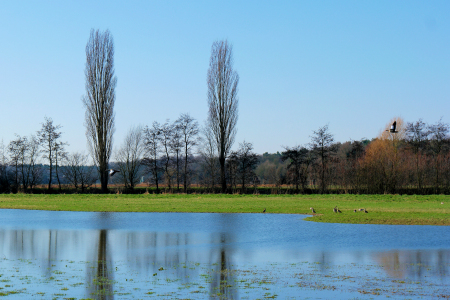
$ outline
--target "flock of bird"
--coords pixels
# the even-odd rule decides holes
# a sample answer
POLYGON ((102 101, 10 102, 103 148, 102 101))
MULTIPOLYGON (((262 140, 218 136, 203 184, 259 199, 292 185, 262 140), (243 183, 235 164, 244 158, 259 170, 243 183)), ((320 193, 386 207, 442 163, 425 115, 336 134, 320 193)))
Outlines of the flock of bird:
MULTIPOLYGON (((361 208, 357 210, 356 208, 354 211, 355 213, 359 211, 361 211, 365 213, 369 213, 368 212, 365 208, 361 208)), ((336 213, 342 213, 336 205, 333 209, 333 212, 336 213)), ((316 213, 315 209, 312 207, 310 207, 310 209, 314 215, 316 213)))
MULTIPOLYGON (((355 213, 359 211, 361 211, 365 213, 369 213, 368 212, 365 208, 361 208, 357 210, 355 209, 354 211, 355 213)), ((333 209, 333 212, 336 213, 342 213, 341 210, 340 211, 336 205, 333 209)), ((313 214, 316 214, 316 212, 314 208, 312 207, 310 207, 310 211, 311 210, 313 214)), ((264 213, 266 212, 266 208, 263 209, 265 210, 261 211, 264 213)), ((442 202, 441 204, 443 204, 442 202)))

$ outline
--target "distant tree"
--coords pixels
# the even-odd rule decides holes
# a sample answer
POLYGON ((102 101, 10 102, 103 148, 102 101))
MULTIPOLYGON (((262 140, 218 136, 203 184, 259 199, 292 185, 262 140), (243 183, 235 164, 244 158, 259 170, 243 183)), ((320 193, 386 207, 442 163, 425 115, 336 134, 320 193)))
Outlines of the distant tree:
POLYGON ((427 127, 427 124, 422 121, 420 118, 417 122, 413 123, 407 123, 406 130, 406 141, 413 153, 415 157, 415 169, 417 183, 419 191, 422 189, 423 181, 423 171, 420 167, 423 152, 426 148, 430 132, 427 127))
POLYGON ((327 179, 328 163, 331 158, 337 151, 336 147, 334 143, 334 139, 333 135, 329 132, 328 125, 326 125, 316 130, 318 131, 313 131, 313 136, 311 136, 311 143, 310 143, 312 151, 319 160, 320 169, 319 173, 320 179, 320 192, 324 193, 327 187, 327 179))
POLYGON ((189 166, 191 153, 194 146, 198 145, 199 141, 199 136, 198 138, 199 130, 199 126, 197 121, 188 114, 182 114, 176 123, 180 131, 181 135, 184 159, 183 174, 184 181, 183 182, 184 192, 187 193, 187 189, 189 176, 189 166))
POLYGON ((32 189, 36 187, 36 185, 40 184, 43 176, 43 171, 40 165, 38 160, 41 153, 41 145, 40 140, 36 135, 31 135, 28 141, 28 147, 27 162, 26 169, 28 180, 29 188, 32 189))
POLYGON ((238 175, 239 161, 239 155, 238 151, 231 151, 226 161, 226 168, 228 175, 229 180, 229 184, 232 190, 233 191, 237 189, 238 180, 239 174, 238 175))
POLYGON ((94 184, 97 178, 94 173, 93 167, 88 166, 88 155, 80 152, 74 152, 76 153, 68 154, 65 158, 65 165, 62 169, 63 175, 67 181, 71 183, 75 189, 81 188, 81 192, 85 192, 85 190, 93 184, 94 184))
POLYGON ((85 122, 89 150, 97 167, 100 179, 102 192, 106 194, 108 183, 108 175, 107 171, 112 149, 114 129, 114 116, 115 90, 117 79, 114 75, 114 45, 112 36, 107 29, 104 33, 92 29, 89 40, 86 46, 86 66, 85 70, 86 84, 86 94, 83 99, 83 103, 86 109, 85 122))
POLYGON ((10 155, 14 173, 14 185, 16 192, 21 183, 23 191, 27 192, 28 188, 33 188, 38 182, 41 177, 41 171, 37 163, 37 160, 40 153, 39 150, 39 139, 33 135, 29 138, 16 135, 16 139, 10 142, 8 148, 10 155))
POLYGON ((239 144, 239 148, 237 152, 237 156, 238 170, 239 179, 241 186, 242 192, 245 192, 246 186, 254 180, 256 176, 255 171, 258 161, 258 155, 253 152, 253 144, 243 141, 244 142, 239 144))
POLYGON ((49 165, 48 169, 49 171, 49 175, 48 190, 51 190, 51 185, 53 177, 53 173, 56 153, 59 148, 59 140, 62 134, 59 130, 61 127, 61 125, 53 125, 53 119, 45 117, 45 121, 42 125, 41 129, 36 133, 42 146, 43 157, 47 160, 49 165))
POLYGON ((143 129, 140 125, 136 127, 133 127, 129 130, 121 147, 116 153, 115 158, 116 156, 117 165, 120 172, 118 174, 124 184, 126 189, 133 189, 139 181, 139 171, 142 161, 142 157, 144 152, 144 148, 143 129))
POLYGON ((435 189, 437 194, 440 183, 440 179, 439 175, 441 170, 441 155, 448 146, 448 134, 450 129, 449 124, 443 122, 441 118, 436 124, 430 125, 428 127, 430 134, 430 148, 432 153, 434 157, 435 169, 435 189))
POLYGON ((364 156, 365 152, 365 146, 369 141, 352 141, 350 150, 346 154, 346 161, 347 167, 344 171, 344 174, 349 180, 348 184, 354 189, 358 191, 362 188, 363 180, 363 171, 360 165, 360 163, 364 156))
POLYGON ((160 128, 160 139, 163 151, 164 167, 164 176, 168 186, 169 191, 172 187, 171 185, 172 175, 173 177, 171 166, 172 166, 171 157, 171 143, 174 131, 174 125, 169 122, 171 121, 167 120, 160 128))
POLYGON ((153 122, 151 129, 147 125, 144 130, 144 138, 145 156, 143 160, 143 164, 147 167, 147 171, 151 176, 150 181, 156 185, 157 193, 159 193, 159 182, 161 178, 161 173, 165 170, 161 165, 160 157, 161 151, 161 133, 160 124, 157 122, 153 122))
POLYGON ((236 125, 238 117, 238 96, 237 98, 239 77, 236 71, 233 70, 233 65, 232 46, 226 40, 214 42, 212 46, 210 61, 207 78, 208 90, 208 104, 209 108, 208 123, 216 142, 220 167, 220 176, 222 193, 226 193, 227 187, 226 180, 225 161, 234 142, 236 131, 236 125))
POLYGON ((203 180, 206 184, 210 186, 212 192, 214 192, 215 185, 216 185, 220 167, 217 155, 217 150, 216 141, 213 135, 211 128, 206 121, 206 125, 201 129, 202 136, 201 143, 199 149, 201 165, 203 169, 203 173, 204 175, 203 180))
POLYGON ((405 180, 405 158, 402 152, 402 145, 405 138, 405 126, 402 118, 395 118, 385 125, 385 130, 365 148, 365 152, 364 159, 362 163, 365 175, 365 183, 370 193, 394 193, 397 189, 405 180), (397 122, 397 133, 391 133, 389 129, 394 120, 397 122))
POLYGON ((175 155, 175 167, 176 177, 177 189, 179 192, 180 186, 180 174, 181 176, 180 167, 182 153, 183 143, 181 129, 177 119, 173 125, 173 134, 171 139, 170 144, 171 153, 175 155))
POLYGON ((10 181, 8 167, 8 163, 7 150, 2 140, 0 144, 0 192, 8 192, 10 189, 10 181))
POLYGON ((22 152, 24 142, 23 138, 16 134, 16 139, 11 141, 10 142, 8 146, 8 151, 10 159, 10 163, 13 170, 13 191, 16 192, 18 191, 19 185, 20 168, 19 168, 22 152))
POLYGON ((62 142, 57 142, 55 146, 55 172, 56 177, 58 184, 60 192, 62 188, 61 186, 61 182, 59 168, 61 162, 64 161, 67 155, 67 153, 64 147, 69 144, 68 143, 62 142))
POLYGON ((287 169, 293 174, 291 182, 295 185, 297 194, 299 190, 299 185, 301 185, 303 192, 305 191, 307 182, 308 174, 308 168, 312 160, 311 152, 307 148, 301 146, 297 146, 290 148, 285 146, 285 151, 282 152, 281 161, 288 161, 287 169))

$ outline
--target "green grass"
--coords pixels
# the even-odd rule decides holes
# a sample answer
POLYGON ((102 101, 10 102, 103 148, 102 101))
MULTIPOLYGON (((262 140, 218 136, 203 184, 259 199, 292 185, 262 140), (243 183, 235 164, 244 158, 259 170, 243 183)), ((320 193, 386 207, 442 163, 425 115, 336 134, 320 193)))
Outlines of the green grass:
POLYGON ((306 219, 319 222, 373 224, 409 224, 432 225, 450 225, 450 196, 442 195, 431 195, 425 196, 409 195, 245 195, 211 194, 165 194, 117 195, 113 194, 101 195, 90 194, 52 195, 2 194, 0 198, 0 208, 66 211, 96 211, 119 212, 203 212, 226 213, 262 213, 264 207, 268 213, 311 214, 310 207, 314 207, 316 214, 306 219), (353 212, 353 209, 365 208, 369 213, 353 212), (333 213, 333 207, 338 206, 342 213, 333 213))

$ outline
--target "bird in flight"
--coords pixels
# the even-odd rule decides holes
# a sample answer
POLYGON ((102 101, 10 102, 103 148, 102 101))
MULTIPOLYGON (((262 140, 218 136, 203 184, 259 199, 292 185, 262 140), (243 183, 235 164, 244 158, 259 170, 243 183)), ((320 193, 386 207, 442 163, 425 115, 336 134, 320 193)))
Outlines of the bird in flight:
POLYGON ((112 177, 115 173, 120 172, 119 170, 118 170, 111 169, 106 171, 109 171, 109 175, 112 177))
POLYGON ((389 130, 385 130, 391 133, 396 133, 399 131, 396 131, 396 121, 394 121, 389 130))

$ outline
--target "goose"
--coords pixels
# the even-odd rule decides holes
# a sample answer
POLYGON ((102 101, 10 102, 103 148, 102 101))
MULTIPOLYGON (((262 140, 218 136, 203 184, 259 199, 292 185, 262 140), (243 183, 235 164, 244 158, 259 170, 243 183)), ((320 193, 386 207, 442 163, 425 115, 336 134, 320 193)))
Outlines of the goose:
POLYGON ((396 121, 394 121, 389 130, 385 130, 391 133, 396 133, 399 131, 396 131, 396 121))
POLYGON ((313 207, 310 207, 310 210, 313 212, 311 213, 316 213, 313 207))
POLYGON ((108 172, 109 171, 109 174, 111 177, 116 173, 121 171, 117 170, 111 169, 106 171, 108 172))

